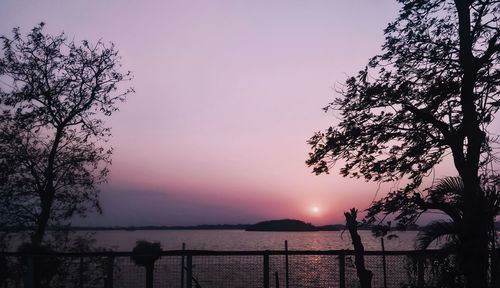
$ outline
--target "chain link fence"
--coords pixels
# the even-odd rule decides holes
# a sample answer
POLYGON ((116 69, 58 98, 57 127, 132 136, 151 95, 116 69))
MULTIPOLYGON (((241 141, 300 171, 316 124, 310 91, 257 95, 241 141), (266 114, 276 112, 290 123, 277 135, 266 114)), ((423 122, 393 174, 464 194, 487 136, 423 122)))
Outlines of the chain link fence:
MULTIPOLYGON (((162 252, 160 257, 154 264, 152 287, 207 288, 241 287, 246 288, 258 287, 271 288, 319 287, 350 288, 359 287, 353 251, 210 251, 181 250, 162 252)), ((137 266, 131 258, 132 253, 122 252, 68 253, 56 253, 40 255, 13 253, 0 253, 0 288, 22 287, 115 288, 137 288, 146 287, 146 267, 137 266)), ((364 257, 367 268, 373 272, 373 287, 393 288, 448 287, 463 287, 463 278, 457 273, 455 256, 438 251, 403 251, 383 252, 367 251, 364 257)))

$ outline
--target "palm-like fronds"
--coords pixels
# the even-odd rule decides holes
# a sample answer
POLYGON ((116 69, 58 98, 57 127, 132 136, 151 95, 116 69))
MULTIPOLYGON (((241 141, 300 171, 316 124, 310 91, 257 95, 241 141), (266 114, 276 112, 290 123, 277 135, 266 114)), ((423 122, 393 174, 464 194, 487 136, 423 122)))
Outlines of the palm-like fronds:
POLYGON ((449 221, 437 220, 424 227, 417 235, 417 249, 426 249, 433 243, 439 243, 442 239, 446 241, 442 248, 445 249, 453 249, 458 246, 457 227, 453 222, 449 221))
POLYGON ((485 197, 487 200, 489 210, 491 211, 493 216, 496 216, 500 214, 500 175, 493 175, 495 176, 491 176, 489 183, 485 184, 483 190, 484 188, 485 197))
POLYGON ((428 197, 431 202, 438 203, 452 203, 461 206, 463 202, 464 190, 464 185, 462 179, 457 176, 455 177, 447 177, 440 179, 436 186, 433 187, 428 190, 428 197))

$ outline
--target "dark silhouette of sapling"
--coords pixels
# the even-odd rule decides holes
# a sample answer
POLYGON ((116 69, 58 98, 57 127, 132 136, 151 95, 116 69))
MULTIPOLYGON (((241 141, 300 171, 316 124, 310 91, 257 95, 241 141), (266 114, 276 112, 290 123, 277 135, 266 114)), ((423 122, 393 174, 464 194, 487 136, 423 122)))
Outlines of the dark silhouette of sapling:
POLYGON ((386 236, 389 241, 398 237, 396 234, 388 234, 391 230, 391 221, 388 221, 386 225, 381 224, 373 226, 372 229, 372 233, 374 237, 380 238, 381 244, 382 254, 383 274, 383 278, 384 288, 387 288, 387 269, 386 265, 385 244, 384 239, 386 236))
POLYGON ((160 258, 160 254, 162 251, 160 243, 156 242, 155 243, 146 241, 137 241, 135 246, 132 252, 134 253, 131 257, 132 261, 138 266, 145 267, 146 271, 146 288, 153 288, 153 280, 154 264, 156 260, 160 258))

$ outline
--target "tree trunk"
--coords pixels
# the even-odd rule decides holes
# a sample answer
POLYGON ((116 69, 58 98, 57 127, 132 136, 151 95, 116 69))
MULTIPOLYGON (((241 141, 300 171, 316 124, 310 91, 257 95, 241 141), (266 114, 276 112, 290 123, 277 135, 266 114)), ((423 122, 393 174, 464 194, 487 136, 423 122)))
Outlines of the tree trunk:
POLYGON ((47 166, 45 172, 45 186, 43 190, 40 194, 41 208, 41 212, 37 220, 37 226, 35 231, 31 238, 33 244, 40 246, 42 243, 48 224, 50 217, 53 202, 55 193, 54 182, 55 177, 54 168, 56 160, 57 151, 62 138, 64 133, 64 127, 58 127, 52 144, 51 151, 48 157, 47 162, 47 166))
POLYGON ((488 248, 490 223, 492 220, 488 212, 484 197, 481 197, 481 192, 477 190, 479 187, 472 188, 471 185, 466 185, 466 180, 464 179, 465 192, 466 194, 464 204, 463 224, 459 236, 461 241, 460 252, 460 263, 466 278, 466 287, 471 288, 486 288, 488 285, 488 265, 489 255, 488 248))
POLYGON ((357 231, 358 225, 356 218, 357 214, 357 210, 353 208, 350 212, 345 212, 346 224, 351 236, 352 243, 354 247, 355 253, 355 264, 358 278, 360 279, 361 288, 370 288, 372 287, 371 283, 373 275, 371 271, 366 269, 364 261, 364 247, 361 241, 361 239, 357 231))
POLYGON ((456 137, 451 145, 455 164, 464 184, 463 222, 460 228, 459 236, 461 241, 459 252, 461 267, 465 275, 467 288, 486 288, 488 284, 488 249, 490 221, 493 221, 487 208, 485 197, 480 185, 479 172, 481 149, 487 136, 481 129, 477 111, 475 89, 479 64, 473 53, 473 34, 471 30, 471 1, 461 0, 454 0, 458 18, 459 54, 460 65, 463 70, 463 75, 460 86, 460 101, 462 112, 462 122, 456 133, 456 137))
POLYGON ((491 281, 492 285, 491 284, 492 288, 500 288, 500 248, 496 249, 498 248, 495 247, 492 252, 492 268, 491 273, 492 277, 491 281))
POLYGON ((41 208, 42 210, 37 222, 37 226, 35 232, 31 238, 33 245, 41 246, 48 224, 50 217, 50 213, 53 200, 54 192, 50 191, 47 191, 43 193, 45 197, 41 201, 41 208))

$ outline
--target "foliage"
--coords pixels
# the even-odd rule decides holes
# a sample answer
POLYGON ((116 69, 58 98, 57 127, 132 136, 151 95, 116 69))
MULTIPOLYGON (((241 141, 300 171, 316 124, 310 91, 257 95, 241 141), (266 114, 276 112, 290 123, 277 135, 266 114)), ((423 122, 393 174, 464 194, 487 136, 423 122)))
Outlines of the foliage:
MULTIPOLYGON (((109 264, 109 259, 107 256, 85 255, 85 253, 100 252, 108 252, 109 250, 97 246, 92 234, 76 235, 70 235, 70 233, 60 233, 56 239, 51 239, 50 245, 37 246, 31 243, 22 243, 18 249, 19 252, 27 253, 42 254, 38 256, 31 256, 32 262, 29 262, 30 256, 20 255, 14 256, 0 257, 0 267, 5 267, 5 269, 0 271, 0 288, 3 280, 6 287, 22 287, 27 275, 30 275, 28 271, 32 271, 37 287, 101 287, 106 278, 106 269, 109 264), (60 255, 51 255, 52 253, 61 251, 72 253, 83 253, 81 257, 67 257, 60 255)), ((54 236, 52 232, 49 236, 54 236)))
POLYGON ((440 220, 436 220, 427 225, 420 230, 417 236, 417 249, 426 249, 433 243, 439 244, 441 240, 445 241, 441 247, 442 249, 449 250, 456 252, 458 247, 459 240, 457 237, 458 233, 457 226, 453 222, 449 221, 440 220))
POLYGON ((51 283, 56 277, 59 272, 62 265, 62 260, 57 257, 51 257, 50 254, 55 252, 51 247, 47 246, 41 246, 36 244, 30 243, 24 243, 19 246, 18 251, 19 252, 35 254, 41 254, 44 256, 34 256, 31 260, 34 262, 30 265, 30 260, 29 256, 22 259, 24 272, 25 276, 28 272, 26 270, 33 269, 35 284, 38 287, 52 287, 51 283))
POLYGON ((315 174, 328 173, 331 166, 339 160, 345 160, 345 165, 339 170, 343 176, 362 177, 368 180, 381 181, 393 181, 407 175, 411 181, 408 188, 415 188, 434 166, 442 160, 446 152, 451 149, 457 164, 484 164, 491 160, 491 135, 485 133, 500 105, 500 95, 498 89, 500 78, 499 66, 500 56, 498 5, 497 1, 471 1, 470 42, 472 57, 465 59, 462 40, 459 36, 459 14, 453 1, 437 0, 426 1, 412 0, 400 0, 402 7, 399 17, 385 29, 385 42, 383 46, 383 54, 373 57, 366 68, 347 80, 344 88, 340 92, 341 96, 327 106, 325 110, 332 109, 340 113, 340 123, 322 132, 318 132, 308 141, 312 148, 307 164, 313 166, 315 174), (474 71, 473 95, 464 95, 464 67, 466 61, 473 61, 474 71), (480 141, 482 162, 472 162, 472 149, 467 150, 475 141, 480 141), (482 129, 471 135, 471 123, 482 129), (476 119, 467 119, 474 115, 476 119))
POLYGON ((136 265, 140 266, 144 266, 146 267, 152 265, 160 256, 161 251, 162 251, 160 243, 156 242, 154 243, 146 241, 136 241, 136 246, 134 247, 132 252, 137 255, 130 256, 136 265))
POLYGON ((496 136, 488 129, 500 107, 500 2, 496 0, 398 0, 402 7, 396 20, 388 25, 384 32, 383 53, 372 58, 365 69, 347 80, 344 88, 339 91, 341 95, 326 107, 340 113, 340 121, 336 126, 315 134, 308 142, 312 149, 306 162, 317 174, 328 173, 331 167, 341 159, 344 164, 339 171, 342 175, 377 181, 392 181, 408 179, 407 186, 387 196, 400 203, 402 220, 411 220, 418 196, 410 194, 445 156, 451 154, 456 169, 464 184, 464 198, 460 231, 462 259, 468 259, 463 264, 467 280, 467 287, 486 287, 488 263, 488 235, 494 213, 485 193, 481 188, 480 174, 487 175, 495 158, 492 145, 496 136))
POLYGON ((387 223, 386 224, 382 224, 372 225, 371 227, 371 231, 373 236, 378 238, 382 238, 387 237, 388 240, 390 240, 398 238, 398 235, 394 234, 389 234, 389 232, 393 231, 392 225, 392 221, 387 221, 387 223))
MULTIPOLYGON (((382 214, 388 215, 394 213, 401 229, 407 225, 416 221, 422 214, 431 210, 437 210, 445 214, 451 220, 454 225, 461 225, 463 221, 463 216, 465 193, 463 181, 460 177, 445 177, 437 181, 436 185, 426 189, 421 194, 418 190, 408 191, 402 191, 400 190, 391 192, 385 197, 373 203, 368 210, 367 218, 369 222, 374 222, 377 215, 382 214)), ((482 189, 489 205, 488 211, 491 211, 493 217, 500 214, 500 177, 484 177, 482 183, 482 189)), ((494 231, 494 226, 490 228, 494 231)), ((454 231, 458 232, 458 228, 454 231)))
POLYGON ((131 88, 122 93, 118 92, 118 83, 130 79, 130 72, 120 73, 119 56, 113 45, 108 45, 100 41, 95 44, 84 41, 79 45, 62 34, 55 36, 44 34, 43 23, 33 28, 24 39, 18 28, 14 29, 12 39, 2 36, 3 55, 0 59, 0 109, 0 193, 2 200, 0 207, 0 226, 34 229, 31 235, 33 242, 41 243, 48 225, 65 224, 74 214, 83 216, 92 210, 100 211, 97 186, 106 181, 112 150, 106 142, 110 135, 110 128, 106 127, 102 117, 107 116, 118 110, 117 103, 124 101, 131 88))
MULTIPOLYGON (((395 213, 398 220, 402 223, 409 223, 418 218, 421 214, 430 210, 438 210, 448 216, 449 220, 440 220, 434 221, 424 227, 418 232, 416 245, 418 249, 426 249, 432 244, 441 244, 440 248, 448 251, 454 254, 458 252, 462 241, 459 236, 463 223, 463 210, 465 194, 464 183, 460 177, 447 177, 437 181, 436 185, 425 190, 425 197, 415 191, 411 193, 391 193, 386 197, 378 201, 372 205, 369 210, 369 217, 375 217, 378 213, 390 214, 395 213), (400 209, 401 205, 406 209, 400 209)), ((495 177, 483 178, 482 188, 490 205, 488 209, 496 215, 500 213, 500 189, 498 178, 495 177)), ((461 254, 457 259, 453 258, 447 260, 439 271, 443 281, 455 281, 457 276, 461 270, 460 265, 456 260, 460 260, 461 254)), ((494 227, 491 227, 490 236, 494 238, 495 234, 494 227)))

